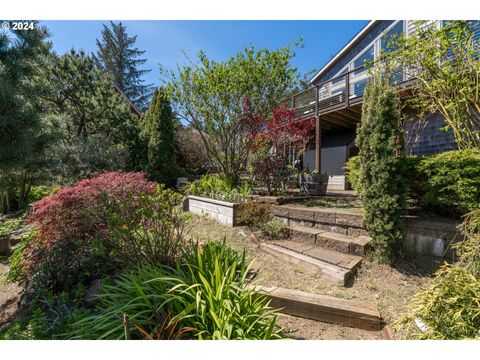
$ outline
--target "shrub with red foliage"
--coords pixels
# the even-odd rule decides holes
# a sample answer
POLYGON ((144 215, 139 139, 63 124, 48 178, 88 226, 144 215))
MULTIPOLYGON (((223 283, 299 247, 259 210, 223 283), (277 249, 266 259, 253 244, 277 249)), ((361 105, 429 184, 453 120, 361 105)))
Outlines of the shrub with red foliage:
POLYGON ((41 277, 42 286, 49 291, 64 291, 77 284, 86 283, 97 276, 99 272, 105 271, 105 267, 114 264, 106 264, 105 250, 101 240, 107 233, 108 215, 111 210, 107 211, 108 205, 119 200, 128 201, 130 206, 135 207, 137 198, 142 194, 153 194, 156 190, 157 183, 148 181, 144 173, 131 173, 111 172, 101 174, 93 178, 82 180, 72 187, 62 189, 57 192, 34 203, 28 221, 34 224, 37 236, 25 250, 23 268, 30 282, 35 277, 41 277))
POLYGON ((315 136, 315 118, 300 119, 296 119, 296 109, 287 109, 284 105, 283 107, 277 109, 273 109, 271 116, 267 118, 251 115, 246 119, 248 131, 248 140, 247 145, 252 154, 253 154, 251 164, 254 175, 266 188, 268 194, 275 192, 280 188, 285 188, 288 178, 292 172, 288 166, 291 147, 296 150, 295 156, 301 156, 315 136))

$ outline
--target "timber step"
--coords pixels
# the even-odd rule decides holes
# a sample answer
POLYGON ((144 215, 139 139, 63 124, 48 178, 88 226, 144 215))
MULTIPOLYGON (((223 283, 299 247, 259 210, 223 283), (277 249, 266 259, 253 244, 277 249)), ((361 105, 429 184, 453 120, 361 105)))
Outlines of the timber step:
POLYGON ((378 331, 383 328, 384 322, 377 307, 371 304, 353 300, 342 299, 329 296, 313 294, 297 290, 281 288, 271 288, 256 285, 256 290, 270 298, 270 305, 275 308, 286 314, 320 321, 373 331, 378 331))
POLYGON ((317 247, 313 244, 309 244, 293 241, 286 240, 270 243, 261 243, 260 246, 263 250, 285 261, 295 265, 300 266, 308 271, 319 272, 328 279, 339 283, 344 286, 348 286, 352 283, 356 271, 362 262, 362 258, 357 256, 341 253, 317 247))
POLYGON ((274 245, 280 246, 290 250, 292 250, 311 257, 321 261, 325 262, 344 268, 348 270, 353 270, 361 264, 363 258, 355 255, 341 253, 337 251, 327 249, 319 247, 314 244, 306 244, 291 240, 282 240, 278 241, 274 241, 274 245))
POLYGON ((289 227, 290 233, 293 238, 300 241, 310 243, 325 248, 333 250, 347 254, 351 254, 359 256, 364 256, 365 254, 366 248, 371 240, 370 237, 362 235, 353 237, 342 234, 299 225, 294 225, 289 227))

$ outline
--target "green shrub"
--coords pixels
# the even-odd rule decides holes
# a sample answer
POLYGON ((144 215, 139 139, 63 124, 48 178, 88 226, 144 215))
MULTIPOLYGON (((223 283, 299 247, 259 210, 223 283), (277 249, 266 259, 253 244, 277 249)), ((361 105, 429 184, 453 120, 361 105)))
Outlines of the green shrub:
POLYGON ((480 149, 468 149, 466 150, 456 150, 425 158, 420 162, 418 171, 425 180, 421 185, 424 194, 421 199, 421 203, 425 206, 434 210, 439 213, 450 216, 461 215, 474 209, 480 202, 480 149))
POLYGON ((238 208, 237 219, 238 224, 253 227, 257 227, 271 219, 271 205, 267 203, 258 202, 254 201, 249 201, 240 204, 238 208))
POLYGON ((267 298, 257 293, 243 283, 248 270, 243 261, 243 256, 237 255, 222 244, 208 243, 201 248, 196 246, 193 255, 187 256, 184 262, 174 269, 165 267, 144 267, 136 272, 120 276, 110 284, 104 284, 98 298, 99 307, 96 314, 81 320, 75 324, 67 336, 74 339, 123 339, 127 337, 138 339, 192 338, 201 339, 273 339, 282 337, 276 325, 276 312, 269 308, 267 298), (125 321, 124 313, 128 315, 128 322, 125 321))
POLYGON ((28 203, 32 203, 41 199, 47 196, 55 193, 58 189, 56 186, 48 186, 40 185, 38 186, 32 186, 28 198, 28 203))
POLYGON ((9 340, 49 339, 63 339, 62 334, 72 330, 72 325, 81 319, 90 315, 90 310, 78 307, 84 290, 80 287, 76 292, 67 294, 63 293, 59 295, 47 294, 49 295, 39 299, 32 303, 32 308, 29 316, 22 319, 11 324, 0 333, 0 339, 9 340))
POLYGON ((465 239, 461 242, 455 245, 457 253, 459 259, 458 263, 468 270, 475 277, 480 280, 480 208, 478 208, 465 215, 463 224, 465 232, 465 239))
POLYGON ((14 231, 19 229, 22 225, 24 222, 25 218, 25 214, 23 214, 19 216, 6 219, 1 222, 0 223, 0 236, 5 235, 7 235, 14 231))
POLYGON ((353 189, 358 192, 360 192, 359 184, 360 172, 360 157, 358 156, 352 156, 347 162, 345 166, 345 173, 346 179, 350 184, 353 189))
MULTIPOLYGON (((408 195, 415 197, 418 199, 423 195, 422 184, 425 180, 423 177, 419 176, 419 165, 423 158, 424 157, 411 156, 399 158, 400 166, 399 164, 399 169, 402 178, 408 188, 407 191, 408 195)), ((361 192, 359 179, 360 177, 360 156, 354 156, 349 159, 345 166, 345 175, 347 180, 351 185, 353 189, 359 193, 361 192)))
POLYGON ((399 123, 398 99, 395 91, 378 76, 366 86, 362 111, 362 120, 357 132, 357 144, 359 148, 360 168, 360 174, 358 182, 359 196, 364 206, 364 226, 372 238, 372 244, 377 255, 375 258, 382 262, 391 262, 394 258, 394 247, 401 242, 404 235, 402 220, 406 205, 405 182, 402 177, 400 160, 398 154, 402 153, 402 144, 398 141, 401 137, 401 129, 399 123))
POLYGON ((104 246, 110 251, 109 255, 121 269, 135 268, 139 265, 156 265, 160 264, 174 266, 177 260, 188 245, 186 238, 187 229, 186 227, 187 213, 183 212, 180 206, 183 196, 169 189, 164 189, 162 184, 155 193, 149 194, 138 194, 133 197, 110 199, 107 211, 107 222, 108 234, 104 238, 104 246))
POLYGON ((288 237, 289 233, 288 232, 288 227, 281 221, 277 219, 270 219, 270 220, 260 225, 260 229, 263 236, 270 239, 279 239, 283 238, 288 237))
POLYGON ((239 187, 235 187, 226 179, 218 175, 210 175, 203 175, 200 179, 192 183, 187 190, 188 195, 192 195, 206 197, 213 199, 235 203, 247 201, 250 197, 252 193, 252 188, 250 184, 246 182, 242 183, 239 187))
POLYGON ((480 339, 480 294, 480 280, 471 275, 466 269, 456 264, 442 266, 436 273, 433 282, 426 291, 416 294, 409 306, 409 312, 396 324, 397 328, 406 330, 409 337, 415 339, 440 339, 444 340, 465 339, 480 339), (427 326, 421 331, 412 324, 415 320, 419 320, 427 326))

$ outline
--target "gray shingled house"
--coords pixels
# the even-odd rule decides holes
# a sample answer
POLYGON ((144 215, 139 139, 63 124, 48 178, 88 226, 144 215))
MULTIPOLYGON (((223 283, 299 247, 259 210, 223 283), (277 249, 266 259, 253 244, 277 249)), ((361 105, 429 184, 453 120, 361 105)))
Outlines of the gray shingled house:
MULTIPOLYGON (((304 155, 304 166, 318 170, 329 175, 329 189, 348 189, 344 174, 344 167, 349 158, 357 154, 358 150, 354 144, 356 128, 361 119, 363 93, 369 78, 369 73, 365 64, 374 60, 386 49, 392 37, 404 34, 408 37, 415 32, 420 23, 409 20, 375 20, 370 22, 341 49, 329 62, 318 71, 310 81, 311 87, 289 99, 289 105, 296 109, 297 118, 316 117, 316 135, 315 142, 304 155)), ((439 130, 444 124, 441 115, 433 114, 420 127, 414 122, 406 122, 406 152, 411 155, 425 155, 439 153, 456 148, 452 133, 439 130)), ((399 87, 407 87, 412 80, 407 77, 406 73, 398 72, 395 76, 399 87)), ((440 27, 445 25, 446 21, 441 20, 424 23, 440 27)), ((480 37, 480 30, 476 35, 480 37)))

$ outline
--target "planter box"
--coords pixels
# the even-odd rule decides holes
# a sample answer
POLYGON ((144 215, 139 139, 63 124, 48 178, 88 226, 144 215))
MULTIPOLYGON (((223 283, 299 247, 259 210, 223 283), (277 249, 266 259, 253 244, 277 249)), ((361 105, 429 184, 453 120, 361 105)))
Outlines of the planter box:
POLYGON ((309 195, 324 195, 326 194, 329 176, 325 174, 309 174, 301 173, 299 177, 299 187, 302 192, 309 195))
POLYGON ((184 210, 200 215, 205 215, 221 224, 232 227, 237 225, 237 218, 239 204, 195 196, 189 196, 185 199, 184 206, 184 210))

